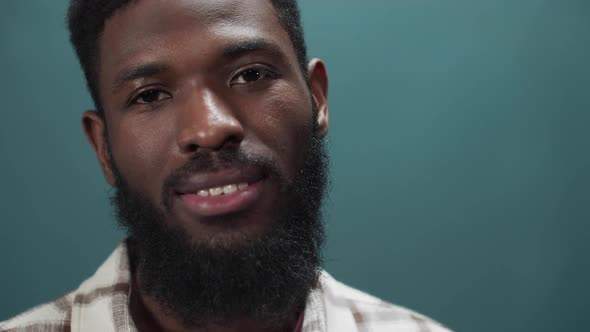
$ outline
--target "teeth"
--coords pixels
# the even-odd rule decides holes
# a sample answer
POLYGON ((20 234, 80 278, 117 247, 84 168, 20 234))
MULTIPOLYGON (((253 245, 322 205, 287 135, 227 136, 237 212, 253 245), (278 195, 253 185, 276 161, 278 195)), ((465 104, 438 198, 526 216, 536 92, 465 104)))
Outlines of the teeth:
POLYGON ((227 185, 223 187, 223 193, 226 194, 230 194, 238 191, 238 189, 237 185, 233 184, 231 185, 227 185))
POLYGON ((237 192, 246 188, 249 186, 248 183, 243 183, 226 185, 224 186, 201 190, 197 192, 197 195, 203 197, 215 196, 231 194, 237 192))
POLYGON ((209 192, 211 196, 217 196, 223 194, 224 191, 222 187, 215 187, 217 188, 213 188, 209 189, 209 192))

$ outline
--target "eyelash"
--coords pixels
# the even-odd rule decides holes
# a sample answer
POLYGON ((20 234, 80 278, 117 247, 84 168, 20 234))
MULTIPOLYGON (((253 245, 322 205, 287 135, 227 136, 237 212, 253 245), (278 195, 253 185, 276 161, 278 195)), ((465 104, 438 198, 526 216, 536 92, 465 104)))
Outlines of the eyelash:
MULTIPOLYGON (((229 85, 231 86, 242 85, 246 85, 258 82, 264 79, 276 79, 280 77, 280 74, 264 66, 258 65, 257 66, 253 66, 240 71, 235 75, 231 78, 229 85), (243 83, 236 83, 235 81, 241 77, 249 72, 254 72, 258 72, 257 80, 249 81, 245 81, 245 79, 243 83)), ((137 94, 128 101, 128 106, 139 105, 148 105, 152 104, 171 98, 171 94, 167 92, 162 89, 155 88, 151 88, 142 91, 137 94), (149 102, 138 102, 141 98, 145 98, 147 93, 153 93, 166 94, 169 96, 164 98, 149 102)), ((162 95, 157 95, 160 97, 162 95)))
POLYGON ((147 105, 155 103, 160 101, 165 100, 171 97, 170 93, 167 92, 162 89, 155 88, 151 88, 142 91, 129 100, 128 104, 129 106, 134 105, 147 105), (150 102, 138 102, 141 98, 145 98, 148 93, 156 93, 160 94, 157 96, 161 97, 161 94, 167 94, 168 96, 162 99, 158 98, 157 100, 150 102))
POLYGON ((229 84, 231 86, 240 85, 244 85, 258 82, 261 80, 270 78, 271 79, 276 79, 280 77, 280 74, 276 72, 265 66, 259 65, 249 67, 243 70, 241 70, 234 76, 232 78, 229 84), (259 74, 257 79, 253 81, 246 81, 243 83, 236 83, 235 81, 248 72, 252 72, 256 70, 259 74))

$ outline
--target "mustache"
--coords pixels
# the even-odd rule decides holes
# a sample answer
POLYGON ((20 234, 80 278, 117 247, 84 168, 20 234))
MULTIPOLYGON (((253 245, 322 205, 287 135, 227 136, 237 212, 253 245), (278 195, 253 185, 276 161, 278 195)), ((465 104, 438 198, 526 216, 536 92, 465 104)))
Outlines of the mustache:
POLYGON ((214 172, 225 169, 231 168, 238 169, 250 167, 260 168, 265 176, 276 177, 280 174, 275 162, 271 158, 260 155, 250 154, 238 149, 225 149, 217 151, 204 151, 193 154, 189 160, 182 166, 173 171, 164 181, 162 189, 162 195, 164 206, 168 207, 172 197, 174 188, 196 173, 214 172))

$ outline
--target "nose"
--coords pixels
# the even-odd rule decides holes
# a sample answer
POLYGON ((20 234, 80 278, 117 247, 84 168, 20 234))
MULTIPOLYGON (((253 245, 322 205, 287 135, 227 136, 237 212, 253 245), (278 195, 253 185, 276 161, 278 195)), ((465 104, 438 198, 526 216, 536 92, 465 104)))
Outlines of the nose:
POLYGON ((193 153, 200 149, 218 150, 228 145, 239 145, 243 138, 244 132, 243 128, 241 124, 223 100, 216 95, 213 91, 206 89, 200 89, 200 91, 194 91, 180 111, 178 129, 177 143, 179 148, 182 153, 193 153))

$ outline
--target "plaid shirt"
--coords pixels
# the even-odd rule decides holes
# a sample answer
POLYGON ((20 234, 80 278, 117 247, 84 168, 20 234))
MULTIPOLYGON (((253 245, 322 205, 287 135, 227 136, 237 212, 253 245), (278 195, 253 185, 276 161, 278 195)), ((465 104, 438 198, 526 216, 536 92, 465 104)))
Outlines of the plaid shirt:
MULTIPOLYGON (((126 332, 137 331, 129 311, 130 274, 126 243, 124 240, 92 277, 82 283, 78 289, 50 303, 39 306, 0 324, 0 332, 126 332)), ((447 332, 450 331, 428 318, 404 308, 387 303, 360 291, 349 287, 335 280, 324 271, 321 277, 321 286, 311 292, 303 316, 302 332, 348 332, 373 331, 403 332, 417 331, 447 332)))

